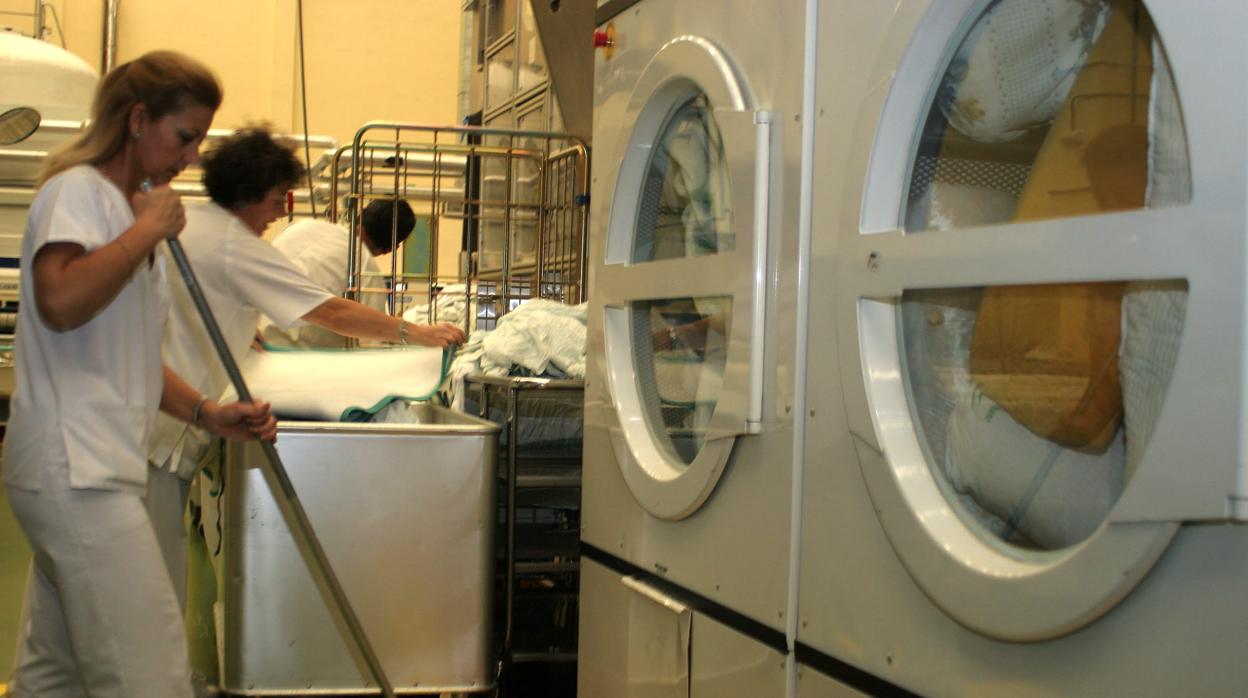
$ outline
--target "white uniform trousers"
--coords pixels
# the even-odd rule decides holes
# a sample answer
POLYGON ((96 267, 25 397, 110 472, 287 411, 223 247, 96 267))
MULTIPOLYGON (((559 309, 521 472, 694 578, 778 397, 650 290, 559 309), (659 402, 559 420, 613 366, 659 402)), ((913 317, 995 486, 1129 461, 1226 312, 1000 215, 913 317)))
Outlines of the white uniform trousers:
POLYGON ((185 521, 185 514, 191 483, 181 478, 177 473, 149 464, 147 490, 145 502, 159 546, 162 552, 180 609, 185 611, 187 588, 187 531, 185 521))
POLYGON ((147 510, 138 492, 69 489, 67 467, 63 464, 59 473, 49 472, 39 493, 10 487, 9 498, 13 512, 31 544, 33 555, 10 693, 13 698, 53 698, 89 696, 93 698, 189 698, 192 692, 183 620, 147 510))

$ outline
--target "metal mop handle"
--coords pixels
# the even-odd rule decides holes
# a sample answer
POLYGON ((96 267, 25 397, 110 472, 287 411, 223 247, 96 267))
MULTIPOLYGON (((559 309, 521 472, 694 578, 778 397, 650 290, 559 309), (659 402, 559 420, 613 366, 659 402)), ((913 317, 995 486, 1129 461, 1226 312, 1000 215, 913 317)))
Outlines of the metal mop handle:
MULTIPOLYGON (((289 478, 273 443, 264 441, 260 443, 267 458, 268 472, 278 486, 273 491, 288 526, 304 554, 314 577, 319 577, 321 590, 328 606, 346 628, 354 645, 366 663, 372 678, 380 687, 385 698, 396 696, 388 679, 323 550, 289 478)), ((205 298, 180 242, 175 238, 169 238, 167 242, 189 293, 208 332, 216 351, 234 386, 240 401, 250 402, 252 397, 205 298)))

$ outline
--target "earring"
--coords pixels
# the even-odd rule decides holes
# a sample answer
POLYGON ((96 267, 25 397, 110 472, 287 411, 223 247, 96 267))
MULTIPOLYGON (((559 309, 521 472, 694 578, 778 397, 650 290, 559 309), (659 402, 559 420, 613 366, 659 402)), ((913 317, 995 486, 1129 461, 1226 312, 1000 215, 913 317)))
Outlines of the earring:
POLYGON ((141 138, 141 131, 135 131, 133 135, 136 140, 140 138, 141 138))

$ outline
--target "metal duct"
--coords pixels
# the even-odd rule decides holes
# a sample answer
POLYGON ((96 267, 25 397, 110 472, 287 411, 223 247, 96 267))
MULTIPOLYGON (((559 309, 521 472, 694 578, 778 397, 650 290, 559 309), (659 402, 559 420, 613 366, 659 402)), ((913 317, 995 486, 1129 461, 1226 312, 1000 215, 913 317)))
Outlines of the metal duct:
POLYGON ((595 0, 520 0, 531 3, 539 34, 546 57, 551 86, 564 120, 564 131, 579 137, 588 143, 592 137, 592 89, 594 60, 592 39, 595 19, 595 0))
MULTIPOLYGON (((44 38, 44 33, 45 27, 43 9, 43 0, 35 0, 34 17, 34 26, 33 28, 34 34, 33 38, 41 40, 44 38)), ((62 42, 65 41, 61 36, 62 42)))
POLYGON ((101 75, 106 74, 115 66, 117 58, 117 22, 120 0, 105 0, 101 70, 101 75))

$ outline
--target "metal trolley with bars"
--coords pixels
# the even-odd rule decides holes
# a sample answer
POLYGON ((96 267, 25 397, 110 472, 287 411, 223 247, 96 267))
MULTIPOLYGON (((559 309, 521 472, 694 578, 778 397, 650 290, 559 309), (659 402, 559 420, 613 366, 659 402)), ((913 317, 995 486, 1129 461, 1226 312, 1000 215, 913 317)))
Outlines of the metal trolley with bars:
POLYGON ((358 301, 372 294, 386 294, 389 311, 397 316, 413 306, 424 305, 421 321, 453 320, 469 331, 493 328, 499 317, 529 298, 540 297, 572 304, 584 301, 589 157, 585 142, 574 136, 560 133, 370 121, 358 130, 352 143, 334 152, 331 166, 330 217, 345 219, 353 235, 348 264, 348 295, 358 301), (363 243, 356 226, 362 209, 373 200, 406 200, 417 215, 416 231, 391 254, 388 269, 369 271, 363 267, 363 243), (451 270, 438 252, 447 235, 461 238, 460 255, 451 270), (465 312, 447 316, 443 308, 463 302, 465 312))
MULTIPOLYGON (((348 292, 359 301, 372 294, 386 294, 390 312, 397 315, 423 305, 419 320, 460 322, 467 332, 493 329, 501 317, 527 299, 538 297, 575 305, 585 300, 589 157, 585 142, 568 134, 505 129, 370 122, 359 129, 352 144, 334 152, 331 167, 331 216, 342 218, 338 210, 345 193, 345 217, 353 234, 348 267, 348 292), (388 270, 367 271, 357 222, 361 211, 373 200, 406 200, 416 212, 417 230, 390 257, 388 270), (437 253, 446 236, 459 236, 461 254, 451 270, 437 253)), ((575 670, 581 432, 581 381, 472 376, 464 383, 468 410, 503 425, 507 448, 499 453, 497 537, 496 638, 501 651, 500 685, 509 686, 507 666, 547 664, 558 677, 575 670)))

